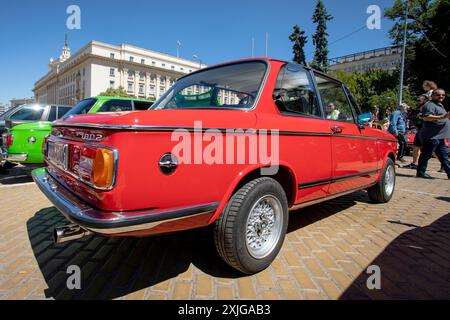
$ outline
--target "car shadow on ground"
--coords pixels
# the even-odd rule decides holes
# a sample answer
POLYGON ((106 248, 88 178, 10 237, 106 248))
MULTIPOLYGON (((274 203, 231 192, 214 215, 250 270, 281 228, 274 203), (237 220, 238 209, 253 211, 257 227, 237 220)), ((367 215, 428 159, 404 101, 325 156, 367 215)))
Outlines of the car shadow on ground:
POLYGON ((31 174, 32 168, 25 167, 21 166, 17 166, 12 168, 6 169, 0 168, 0 185, 9 185, 25 183, 32 182, 33 180, 31 174))
MULTIPOLYGON (((340 299, 450 299, 450 287, 448 283, 450 276, 450 212, 426 227, 420 227, 408 224, 403 225, 413 228, 403 233, 391 242, 380 255, 369 264, 380 267, 380 289, 368 289, 367 282, 373 271, 369 274, 364 270, 341 296, 340 299)), ((374 284, 372 277, 368 282, 374 284)), ((399 222, 389 221, 393 223, 402 224, 399 222)))
MULTIPOLYGON (((39 211, 27 221, 27 229, 32 249, 48 288, 45 293, 46 297, 58 299, 113 299, 160 283, 186 272, 192 264, 205 273, 215 277, 228 278, 237 278, 245 276, 225 264, 216 252, 211 227, 144 238, 109 238, 93 235, 78 240, 57 245, 53 244, 52 235, 54 227, 69 223, 53 206, 39 211), (67 268, 72 265, 77 265, 81 272, 81 290, 68 290, 66 284, 68 277, 67 268)), ((347 196, 303 209, 291 213, 288 232, 291 232, 344 210, 356 204, 355 200, 369 202, 366 192, 358 192, 347 196)))

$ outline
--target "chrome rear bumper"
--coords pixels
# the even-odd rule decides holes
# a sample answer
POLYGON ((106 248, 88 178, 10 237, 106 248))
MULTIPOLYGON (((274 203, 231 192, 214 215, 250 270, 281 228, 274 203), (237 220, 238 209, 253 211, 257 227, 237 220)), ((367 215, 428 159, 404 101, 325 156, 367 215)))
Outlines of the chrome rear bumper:
POLYGON ((76 197, 67 189, 50 175, 45 168, 40 168, 32 171, 32 177, 40 189, 60 212, 69 220, 87 230, 100 234, 111 235, 152 229, 160 224, 167 222, 185 219, 205 214, 211 214, 218 208, 218 202, 209 203, 201 205, 167 210, 161 210, 155 209, 151 210, 119 212, 114 212, 97 209, 76 197))
POLYGON ((28 156, 28 154, 23 154, 25 153, 19 154, 8 154, 6 150, 3 148, 1 148, 0 151, 0 161, 18 162, 22 162, 27 160, 28 156))

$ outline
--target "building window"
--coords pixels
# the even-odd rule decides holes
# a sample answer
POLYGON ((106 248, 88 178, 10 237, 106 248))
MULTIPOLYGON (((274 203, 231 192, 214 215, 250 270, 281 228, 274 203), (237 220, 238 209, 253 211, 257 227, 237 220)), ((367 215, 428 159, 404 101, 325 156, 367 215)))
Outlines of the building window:
POLYGON ((133 83, 132 82, 128 82, 127 92, 128 91, 129 92, 133 92, 133 83))
POLYGON ((182 67, 180 67, 180 70, 183 71, 185 69, 182 67))
POLYGON ((145 73, 144 72, 140 72, 139 77, 140 81, 145 81, 145 73))
POLYGON ((145 85, 141 84, 139 86, 139 94, 144 94, 144 86, 145 85))
POLYGON ((155 61, 152 61, 152 65, 155 65, 155 61))
POLYGON ((129 59, 130 62, 133 62, 134 61, 134 57, 130 56, 129 59))
POLYGON ((133 79, 133 74, 135 73, 131 70, 129 70, 128 73, 128 79, 133 79))
POLYGON ((145 59, 141 59, 141 64, 145 64, 145 59))
POLYGON ((110 81, 110 86, 108 86, 112 89, 114 89, 115 85, 115 81, 110 81))
POLYGON ((113 59, 115 58, 115 54, 114 53, 110 53, 110 58, 113 59))
POLYGON ((171 68, 172 69, 174 70, 175 68, 176 67, 172 65, 171 68))
POLYGON ((165 91, 165 87, 160 87, 160 95, 163 95, 165 91))
POLYGON ((165 63, 162 63, 162 66, 165 67, 165 63))
POLYGON ((113 77, 115 76, 115 69, 114 68, 110 68, 110 76, 113 77))

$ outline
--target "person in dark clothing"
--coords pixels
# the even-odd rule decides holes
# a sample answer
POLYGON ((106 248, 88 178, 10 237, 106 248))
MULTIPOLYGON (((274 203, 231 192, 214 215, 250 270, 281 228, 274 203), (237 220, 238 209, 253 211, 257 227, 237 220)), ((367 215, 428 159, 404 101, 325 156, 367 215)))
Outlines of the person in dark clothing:
POLYGON ((441 89, 436 89, 432 94, 432 100, 425 104, 422 109, 422 115, 424 122, 421 132, 422 150, 419 160, 416 176, 420 178, 434 179, 426 173, 426 171, 428 162, 434 152, 441 163, 450 180, 450 163, 448 159, 448 151, 445 143, 445 139, 450 139, 450 112, 447 113, 442 104, 445 98, 445 90, 441 89))
POLYGON ((388 132, 395 136, 397 138, 399 145, 397 157, 397 160, 403 163, 406 162, 403 158, 406 145, 407 144, 404 136, 406 131, 406 125, 405 116, 406 106, 403 104, 399 106, 397 110, 393 112, 390 118, 390 122, 388 132))
POLYGON ((420 135, 420 131, 423 125, 422 112, 422 108, 429 99, 425 93, 417 97, 416 104, 416 109, 411 108, 412 112, 411 119, 412 125, 416 130, 416 134, 413 143, 413 159, 412 163, 403 168, 417 169, 419 155, 421 146, 420 135))

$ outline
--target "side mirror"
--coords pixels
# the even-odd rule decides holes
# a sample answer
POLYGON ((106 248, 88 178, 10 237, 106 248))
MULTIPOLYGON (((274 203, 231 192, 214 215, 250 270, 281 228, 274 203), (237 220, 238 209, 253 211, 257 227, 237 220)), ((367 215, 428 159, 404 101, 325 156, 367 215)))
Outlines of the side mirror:
POLYGON ((370 113, 364 113, 366 114, 362 114, 358 115, 357 119, 358 125, 365 126, 369 125, 369 122, 373 120, 372 118, 372 114, 370 113))

